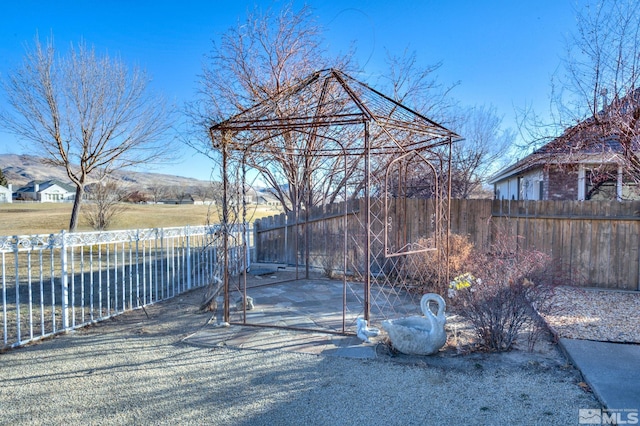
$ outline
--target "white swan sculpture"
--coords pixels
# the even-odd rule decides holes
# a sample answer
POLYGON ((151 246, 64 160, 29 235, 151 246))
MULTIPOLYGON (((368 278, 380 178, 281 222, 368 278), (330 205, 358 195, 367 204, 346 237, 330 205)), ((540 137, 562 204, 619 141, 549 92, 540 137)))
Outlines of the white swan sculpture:
POLYGON ((371 343, 368 337, 374 337, 379 335, 380 331, 378 328, 373 327, 369 327, 367 321, 363 318, 357 318, 357 337, 366 343, 371 343))
POLYGON ((446 303, 440 295, 433 293, 429 293, 422 296, 420 304, 424 316, 416 316, 387 320, 382 322, 382 327, 388 334, 394 348, 402 353, 414 355, 430 355, 439 351, 444 345, 447 339, 444 327, 446 320, 444 312, 445 312, 446 303), (434 315, 429 306, 429 301, 435 301, 438 306, 437 313, 434 315))

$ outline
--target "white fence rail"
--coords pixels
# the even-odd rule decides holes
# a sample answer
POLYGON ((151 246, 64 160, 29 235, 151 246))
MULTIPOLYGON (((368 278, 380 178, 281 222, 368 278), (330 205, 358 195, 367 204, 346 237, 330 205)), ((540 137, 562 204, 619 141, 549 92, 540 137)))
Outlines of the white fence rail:
MULTIPOLYGON (((75 233, 62 232, 58 234, 0 237, 2 301, 2 347, 13 347, 98 321, 172 297, 191 289, 208 285, 213 276, 220 274, 221 264, 218 260, 221 245, 219 226, 194 227, 75 233)), ((230 236, 230 265, 243 265, 248 253, 246 237, 250 233, 232 232, 230 236)))

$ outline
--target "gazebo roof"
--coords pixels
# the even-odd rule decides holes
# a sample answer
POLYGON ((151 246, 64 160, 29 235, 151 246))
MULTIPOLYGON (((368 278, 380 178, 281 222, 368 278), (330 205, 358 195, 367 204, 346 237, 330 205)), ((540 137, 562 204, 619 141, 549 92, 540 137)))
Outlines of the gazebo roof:
POLYGON ((367 85, 336 69, 325 69, 314 73, 296 85, 282 91, 273 96, 210 128, 211 136, 214 142, 223 134, 230 132, 234 135, 233 147, 237 149, 249 149, 288 132, 300 132, 324 139, 325 143, 314 145, 314 155, 324 154, 330 155, 350 153, 355 154, 362 152, 362 144, 344 146, 336 136, 335 129, 339 127, 358 125, 369 126, 366 137, 361 137, 369 146, 371 152, 398 153, 424 150, 462 139, 456 133, 386 96, 367 85))

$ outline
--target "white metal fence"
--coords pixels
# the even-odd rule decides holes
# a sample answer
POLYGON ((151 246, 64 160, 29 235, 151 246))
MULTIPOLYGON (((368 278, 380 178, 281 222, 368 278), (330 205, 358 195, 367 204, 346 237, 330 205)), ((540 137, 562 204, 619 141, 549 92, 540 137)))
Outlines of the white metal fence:
MULTIPOLYGON (((219 250, 221 246, 219 227, 214 226, 75 233, 62 232, 58 234, 0 237, 0 256, 2 279, 2 343, 1 347, 15 347, 38 339, 69 330, 172 297, 191 289, 208 285, 213 277, 220 273, 219 250)), ((243 265, 248 251, 245 237, 250 233, 232 232, 231 236, 230 265, 243 265)))

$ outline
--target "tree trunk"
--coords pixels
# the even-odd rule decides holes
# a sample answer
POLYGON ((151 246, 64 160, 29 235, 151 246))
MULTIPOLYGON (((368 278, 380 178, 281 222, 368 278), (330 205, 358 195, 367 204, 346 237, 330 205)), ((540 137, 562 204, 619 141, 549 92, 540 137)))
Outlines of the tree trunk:
POLYGON ((72 210, 69 227, 69 232, 75 232, 76 230, 80 209, 80 205, 83 197, 84 191, 84 184, 77 184, 76 189, 75 198, 72 210))

